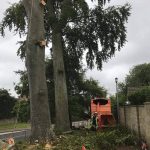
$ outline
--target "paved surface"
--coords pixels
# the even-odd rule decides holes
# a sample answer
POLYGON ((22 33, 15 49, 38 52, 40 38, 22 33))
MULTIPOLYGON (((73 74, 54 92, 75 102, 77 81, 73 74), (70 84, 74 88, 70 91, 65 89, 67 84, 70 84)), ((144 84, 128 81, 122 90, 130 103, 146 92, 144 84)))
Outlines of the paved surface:
POLYGON ((30 136, 30 129, 25 129, 23 130, 14 131, 10 132, 0 133, 0 139, 4 140, 10 137, 11 135, 15 140, 19 140, 26 139, 30 136))
MULTIPOLYGON (((21 129, 17 131, 12 131, 8 132, 0 133, 0 139, 3 140, 4 140, 10 137, 11 136, 16 140, 28 139, 30 135, 31 132, 30 129, 22 129, 21 131, 21 129)), ((87 121, 79 121, 75 122, 72 122, 72 126, 76 128, 83 127, 85 127, 87 123, 87 121)))

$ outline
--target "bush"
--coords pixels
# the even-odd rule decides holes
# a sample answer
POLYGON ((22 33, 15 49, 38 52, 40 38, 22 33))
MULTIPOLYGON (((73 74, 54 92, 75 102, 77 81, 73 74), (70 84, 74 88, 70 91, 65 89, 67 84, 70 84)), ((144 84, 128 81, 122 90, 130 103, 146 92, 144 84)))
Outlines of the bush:
POLYGON ((30 118, 30 106, 29 101, 28 101, 22 100, 24 101, 17 101, 13 109, 13 111, 18 118, 17 118, 19 122, 28 122, 30 118))
POLYGON ((71 116, 71 120, 73 121, 77 121, 85 119, 84 118, 84 101, 82 96, 78 95, 74 96, 72 96, 69 101, 69 108, 71 116))
POLYGON ((136 105, 140 105, 144 104, 144 102, 150 101, 150 87, 145 87, 147 88, 144 88, 130 95, 129 96, 128 98, 131 103, 131 104, 136 105))
POLYGON ((10 95, 10 94, 7 90, 3 89, 0 89, 0 119, 8 119, 14 117, 14 114, 12 112, 14 106, 16 102, 16 99, 10 95))

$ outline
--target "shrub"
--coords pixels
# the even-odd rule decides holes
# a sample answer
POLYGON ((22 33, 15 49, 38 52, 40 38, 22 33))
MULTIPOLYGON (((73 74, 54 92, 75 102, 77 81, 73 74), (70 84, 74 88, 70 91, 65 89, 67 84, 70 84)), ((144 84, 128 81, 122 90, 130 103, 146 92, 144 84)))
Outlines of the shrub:
POLYGON ((24 101, 17 101, 13 109, 13 111, 18 118, 17 118, 19 122, 28 122, 30 118, 30 106, 29 101, 28 101, 22 100, 24 101))

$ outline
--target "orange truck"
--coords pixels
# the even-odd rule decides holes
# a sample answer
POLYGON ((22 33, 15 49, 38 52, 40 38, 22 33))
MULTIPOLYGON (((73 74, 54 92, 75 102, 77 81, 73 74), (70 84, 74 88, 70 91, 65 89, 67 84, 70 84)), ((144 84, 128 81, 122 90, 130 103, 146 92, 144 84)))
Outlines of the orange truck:
POLYGON ((111 103, 110 99, 104 98, 93 98, 95 99, 91 99, 91 118, 95 113, 97 116, 97 124, 99 129, 105 127, 114 127, 116 123, 116 122, 113 115, 111 111, 111 103))

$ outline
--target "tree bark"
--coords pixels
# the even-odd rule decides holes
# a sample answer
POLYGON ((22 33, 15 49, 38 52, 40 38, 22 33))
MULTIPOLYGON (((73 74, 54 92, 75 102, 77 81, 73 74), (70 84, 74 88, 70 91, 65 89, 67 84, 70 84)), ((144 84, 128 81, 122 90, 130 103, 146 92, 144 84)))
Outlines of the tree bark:
POLYGON ((54 29, 53 28, 52 36, 52 40, 53 58, 54 71, 55 89, 55 101, 56 119, 56 130, 60 132, 65 132, 70 130, 69 112, 68 111, 68 97, 67 93, 66 80, 64 64, 63 52, 62 41, 62 37, 61 32, 54 29))
POLYGON ((45 38, 44 22, 43 11, 43 6, 40 5, 40 1, 38 0, 23 0, 23 4, 26 10, 26 11, 28 18, 28 35, 27 39, 26 60, 26 65, 28 73, 29 89, 30 93, 30 97, 31 103, 30 102, 31 116, 31 141, 37 140, 42 141, 46 141, 48 137, 49 139, 51 136, 50 127, 51 123, 50 118, 50 113, 49 109, 48 96, 47 89, 45 71, 45 49, 44 47, 40 47, 37 43, 37 41, 44 40, 45 38))

